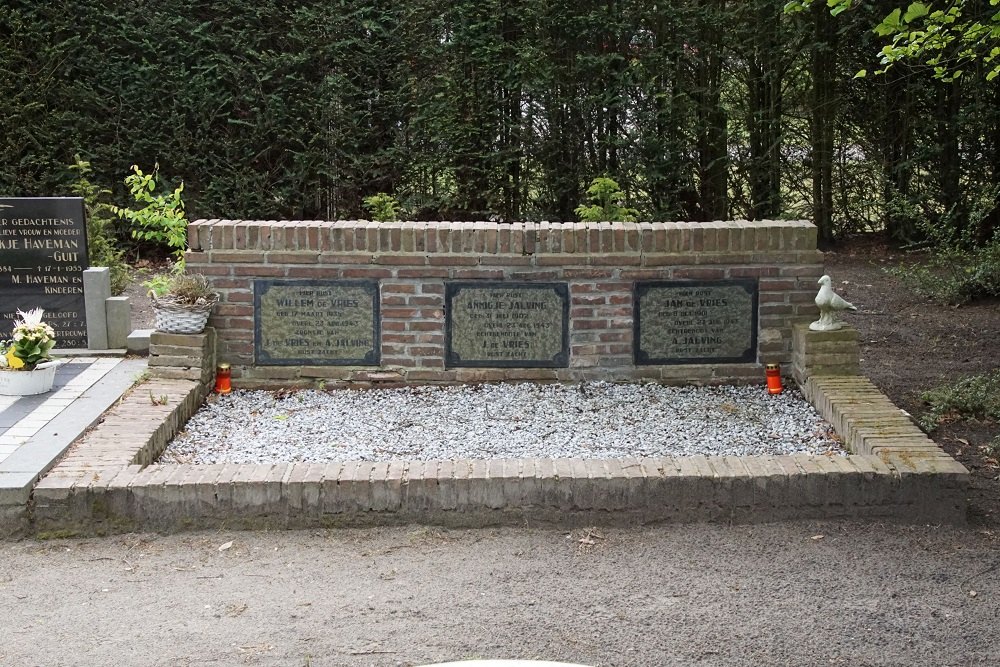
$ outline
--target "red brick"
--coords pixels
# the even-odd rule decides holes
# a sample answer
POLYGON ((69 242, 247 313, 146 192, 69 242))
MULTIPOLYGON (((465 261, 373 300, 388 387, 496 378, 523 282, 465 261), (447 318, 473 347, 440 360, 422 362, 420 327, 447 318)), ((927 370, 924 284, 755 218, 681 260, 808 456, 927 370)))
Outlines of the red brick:
POLYGON ((243 266, 239 265, 232 267, 234 275, 241 276, 266 277, 282 277, 286 275, 286 267, 273 265, 269 266, 243 266))
POLYGON ((254 311, 252 306, 232 304, 227 303, 223 304, 219 303, 214 310, 214 314, 218 316, 252 316, 254 311))
POLYGON ((568 268, 563 271, 563 276, 568 279, 581 278, 590 278, 594 279, 603 278, 609 278, 613 277, 614 273, 611 269, 589 268, 568 268))
POLYGON ((796 279, 772 279, 764 278, 759 281, 759 286, 761 290, 792 290, 798 287, 796 279))
POLYGON ((372 263, 372 255, 368 254, 329 252, 322 252, 318 255, 320 264, 361 265, 372 263))
POLYGON ((815 294, 810 292, 788 292, 788 301, 792 303, 814 304, 815 300, 815 294))
POLYGON ((475 256, 466 256, 462 255, 456 256, 432 256, 427 258, 428 263, 433 266, 476 266, 479 262, 479 258, 475 256))
POLYGON ((442 346, 409 346, 406 351, 412 356, 425 356, 444 357, 444 350, 442 346))
POLYGON ((733 267, 729 269, 729 275, 733 278, 752 278, 768 276, 777 276, 779 272, 778 267, 767 267, 761 266, 759 267, 733 267))
POLYGON ((570 266, 579 265, 585 262, 579 257, 571 255, 537 255, 535 258, 535 264, 539 266, 570 266))
POLYGON ((266 262, 269 264, 317 264, 319 257, 318 251, 283 251, 279 252, 275 251, 265 252, 266 262))
POLYGON ((598 266, 612 266, 616 267, 637 266, 642 265, 642 257, 638 254, 610 254, 608 255, 596 255, 589 257, 590 264, 598 266))
POLYGON ((443 304, 443 298, 439 295, 415 296, 406 297, 406 304, 413 306, 434 306, 441 307, 443 304))
POLYGON ((414 331, 429 331, 438 332, 443 330, 444 324, 443 319, 438 322, 415 321, 407 322, 407 330, 414 331))
POLYGON ((410 255, 396 255, 380 254, 373 257, 374 264, 404 266, 411 266, 422 265, 426 263, 427 258, 423 256, 414 254, 410 255))
POLYGON ((341 271, 344 278, 369 278, 373 279, 384 278, 389 278, 393 275, 390 269, 371 267, 359 267, 355 268, 346 268, 341 271))
POLYGON ((397 269, 397 277, 401 279, 406 278, 416 278, 420 279, 437 278, 449 278, 449 273, 448 269, 442 268, 432 268, 431 267, 414 269, 404 268, 397 269))
POLYGON ((383 302, 381 312, 383 319, 412 319, 418 317, 420 312, 420 309, 404 306, 398 306, 392 305, 391 307, 383 302))
POLYGON ((504 278, 504 274, 503 270, 497 269, 457 269, 452 272, 452 278, 457 280, 468 279, 499 280, 504 278))
POLYGON ((602 319, 595 319, 591 320, 585 319, 572 320, 570 324, 573 330, 582 330, 605 329, 611 328, 608 320, 602 319))
POLYGON ((519 266, 531 266, 534 262, 534 256, 526 256, 506 255, 500 256, 484 255, 479 259, 479 263, 484 266, 500 266, 504 267, 519 266))
POLYGON ((725 269, 721 268, 689 268, 683 267, 674 270, 674 277, 678 279, 715 280, 720 280, 725 278, 725 269))
POLYGON ((571 297, 571 302, 574 306, 579 305, 603 305, 607 303, 607 297, 600 295, 595 295, 591 294, 587 295, 583 295, 573 294, 571 297))
POLYGON ((382 356, 382 365, 389 367, 417 367, 417 360, 403 356, 382 356))
POLYGON ((525 271, 517 270, 508 272, 507 277, 512 280, 523 280, 550 281, 559 280, 561 277, 559 271, 525 271))
POLYGON ((663 279, 664 271, 659 269, 623 269, 620 274, 620 278, 627 280, 638 280, 642 281, 649 280, 658 280, 663 279))
POLYGON ((292 278, 325 278, 329 279, 338 277, 339 270, 331 267, 320 268, 313 266, 309 267, 301 266, 293 266, 288 268, 287 273, 287 277, 292 278))
POLYGON ((210 261, 217 264, 220 263, 263 263, 265 260, 265 253, 253 251, 212 251, 210 261))
POLYGON ((384 294, 388 292, 396 294, 415 294, 417 290, 416 284, 412 283, 386 282, 382 282, 382 289, 384 294))

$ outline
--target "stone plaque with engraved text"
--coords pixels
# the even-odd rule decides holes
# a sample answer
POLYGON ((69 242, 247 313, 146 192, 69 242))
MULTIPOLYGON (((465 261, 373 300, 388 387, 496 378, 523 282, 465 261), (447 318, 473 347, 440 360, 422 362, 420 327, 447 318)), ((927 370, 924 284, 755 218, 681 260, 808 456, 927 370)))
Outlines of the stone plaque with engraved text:
POLYGON ((87 348, 86 321, 83 282, 83 271, 89 266, 83 198, 40 197, 36 198, 0 198, 0 339, 9 338, 18 309, 24 311, 39 307, 44 309, 44 320, 54 328, 57 348, 87 348))
POLYGON ((451 367, 566 367, 568 363, 568 290, 566 283, 470 282, 446 283, 446 364, 451 367))
POLYGON ((254 323, 256 363, 263 365, 379 365, 380 356, 379 291, 376 281, 259 279, 254 281, 254 323))
POLYGON ((634 351, 636 365, 654 365, 708 363, 753 363, 756 359, 758 290, 756 280, 729 280, 725 281, 671 281, 637 282, 635 286, 634 351))

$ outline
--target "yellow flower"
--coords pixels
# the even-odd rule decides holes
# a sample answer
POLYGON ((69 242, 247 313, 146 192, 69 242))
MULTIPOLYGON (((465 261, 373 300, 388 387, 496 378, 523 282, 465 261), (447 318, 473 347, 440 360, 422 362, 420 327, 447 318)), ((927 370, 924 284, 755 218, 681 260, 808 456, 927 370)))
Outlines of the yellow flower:
POLYGON ((15 355, 12 347, 11 349, 7 351, 6 357, 9 367, 13 369, 21 369, 24 365, 24 361, 15 355))

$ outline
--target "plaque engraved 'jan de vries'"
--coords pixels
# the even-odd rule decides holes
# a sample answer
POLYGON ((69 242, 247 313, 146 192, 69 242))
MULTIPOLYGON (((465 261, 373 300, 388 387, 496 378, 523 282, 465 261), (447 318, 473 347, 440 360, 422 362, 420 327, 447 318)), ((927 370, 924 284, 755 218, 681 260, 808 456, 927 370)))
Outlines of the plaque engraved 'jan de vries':
POLYGON ((42 197, 38 198, 0 198, 0 338, 9 337, 18 310, 26 311, 33 308, 43 308, 45 321, 55 329, 58 348, 83 348, 87 346, 83 272, 89 265, 88 261, 83 198, 42 197))
POLYGON ((635 288, 635 311, 634 315, 635 361, 636 365, 656 365, 698 363, 748 363, 756 361, 758 284, 751 280, 730 280, 726 281, 675 281, 637 282, 635 288))
POLYGON ((378 365, 380 357, 379 297, 378 284, 373 281, 325 280, 255 280, 254 285, 255 362, 264 365, 378 365))
POLYGON ((446 284, 446 363, 452 367, 565 367, 568 363, 568 289, 566 283, 496 283, 455 282, 446 284))

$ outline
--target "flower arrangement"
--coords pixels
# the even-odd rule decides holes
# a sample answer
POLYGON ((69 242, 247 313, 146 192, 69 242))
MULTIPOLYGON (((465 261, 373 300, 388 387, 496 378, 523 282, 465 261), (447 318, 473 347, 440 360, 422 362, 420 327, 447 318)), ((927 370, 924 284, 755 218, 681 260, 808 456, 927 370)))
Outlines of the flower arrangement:
POLYGON ((32 371, 38 364, 50 360, 50 351, 55 345, 55 333, 51 326, 42 321, 43 309, 37 308, 27 312, 17 311, 19 318, 15 323, 12 334, 12 340, 0 341, 0 369, 32 371))

